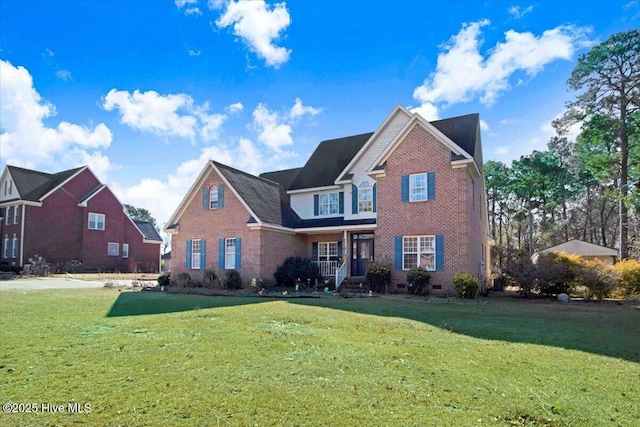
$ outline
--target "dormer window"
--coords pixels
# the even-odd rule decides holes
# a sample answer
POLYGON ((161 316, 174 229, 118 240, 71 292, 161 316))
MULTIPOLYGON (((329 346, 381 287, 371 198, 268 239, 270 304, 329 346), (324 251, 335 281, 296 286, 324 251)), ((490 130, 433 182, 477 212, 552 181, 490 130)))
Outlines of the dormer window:
POLYGON ((319 215, 337 215, 339 212, 339 198, 338 193, 330 193, 326 194, 319 194, 319 215))

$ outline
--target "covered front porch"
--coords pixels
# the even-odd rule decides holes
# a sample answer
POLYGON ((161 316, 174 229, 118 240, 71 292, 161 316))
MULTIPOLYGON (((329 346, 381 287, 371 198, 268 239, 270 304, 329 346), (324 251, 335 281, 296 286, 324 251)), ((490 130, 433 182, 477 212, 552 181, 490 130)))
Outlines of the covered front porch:
POLYGON ((375 258, 375 238, 373 229, 355 229, 353 230, 342 230, 338 233, 309 234, 307 240, 312 249, 312 259, 319 267, 322 276, 326 279, 333 279, 337 290, 347 277, 365 277, 367 267, 375 258))

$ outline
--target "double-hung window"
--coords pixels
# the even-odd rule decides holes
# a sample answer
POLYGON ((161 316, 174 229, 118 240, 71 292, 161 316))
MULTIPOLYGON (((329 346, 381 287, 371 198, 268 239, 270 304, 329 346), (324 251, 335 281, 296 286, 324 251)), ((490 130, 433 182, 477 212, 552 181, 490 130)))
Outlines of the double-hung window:
POLYGON ((359 185, 358 194, 358 212, 373 212, 373 188, 371 183, 365 181, 359 185))
POLYGON ((93 213, 89 213, 88 226, 89 230, 105 230, 105 215, 103 214, 93 213))
POLYGON ((339 214, 339 193, 326 193, 319 195, 319 215, 335 215, 339 214))
POLYGON ((218 209, 219 205, 219 197, 218 186, 213 186, 211 187, 209 197, 209 209, 218 209))
POLYGON ((122 247, 122 257, 124 258, 128 258, 129 256, 129 244, 125 243, 124 243, 122 247))
POLYGON ((14 209, 14 218, 13 222, 14 224, 18 224, 19 222, 19 206, 15 206, 14 209))
POLYGON ((4 243, 3 248, 3 256, 4 258, 8 258, 9 256, 9 239, 8 235, 5 235, 4 243))
POLYGON ((420 174, 415 174, 409 175, 409 196, 411 202, 422 201, 428 200, 427 177, 427 173, 422 173, 420 174))
POLYGON ((191 269, 200 269, 201 267, 202 247, 202 243, 201 239, 193 239, 191 245, 191 269))
POLYGON ((10 206, 6 208, 5 216, 5 224, 8 225, 11 223, 11 206, 10 206))
POLYGON ((225 252, 224 253, 224 269, 236 269, 236 238, 226 238, 224 248, 225 252))
POLYGON ((335 260, 338 256, 338 242, 318 242, 318 261, 328 261, 335 260))
POLYGON ((421 267, 434 272, 436 268, 436 261, 435 236, 405 236, 403 239, 403 251, 402 255, 403 267, 402 265, 403 270, 408 270, 412 268, 421 267))
POLYGON ((16 234, 13 235, 12 250, 12 258, 17 258, 18 239, 17 238, 16 234))

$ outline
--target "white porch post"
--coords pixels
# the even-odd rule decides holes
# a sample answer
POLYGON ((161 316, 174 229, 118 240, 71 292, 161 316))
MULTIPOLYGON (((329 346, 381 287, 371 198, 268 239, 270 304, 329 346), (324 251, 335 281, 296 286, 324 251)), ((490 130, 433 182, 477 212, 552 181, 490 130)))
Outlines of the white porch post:
MULTIPOLYGON (((347 230, 343 230, 343 253, 341 254, 343 263, 347 263, 349 250, 347 244, 347 230)), ((345 264, 345 269, 348 268, 345 264)))

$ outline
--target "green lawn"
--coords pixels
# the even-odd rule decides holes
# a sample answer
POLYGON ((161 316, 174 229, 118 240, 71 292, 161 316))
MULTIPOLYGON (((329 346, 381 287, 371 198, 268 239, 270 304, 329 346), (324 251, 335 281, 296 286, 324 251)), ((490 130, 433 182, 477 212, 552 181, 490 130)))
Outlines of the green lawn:
POLYGON ((48 425, 125 426, 148 425, 204 425, 451 426, 640 426, 640 311, 627 305, 537 302, 494 296, 474 302, 438 299, 410 301, 382 298, 269 299, 195 296, 98 290, 0 291, 0 400, 35 405, 39 413, 0 413, 0 426, 48 425), (68 413, 68 402, 91 405, 91 413, 68 413), (63 405, 65 413, 42 412, 42 404, 63 405))

